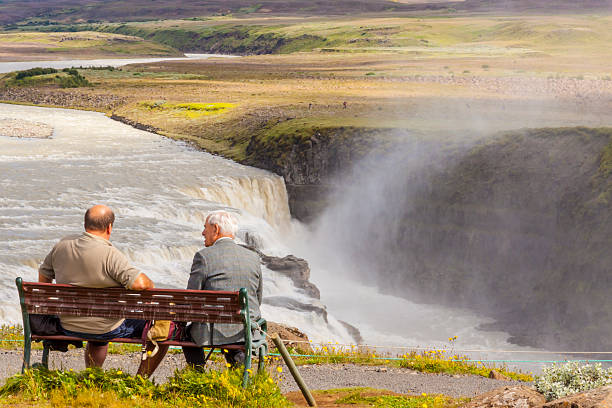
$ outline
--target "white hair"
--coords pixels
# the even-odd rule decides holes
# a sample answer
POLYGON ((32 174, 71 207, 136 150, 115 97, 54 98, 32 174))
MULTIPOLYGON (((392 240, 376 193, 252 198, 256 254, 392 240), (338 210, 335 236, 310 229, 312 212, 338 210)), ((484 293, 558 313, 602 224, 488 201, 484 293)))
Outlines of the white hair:
POLYGON ((208 214, 207 220, 210 225, 215 225, 219 226, 221 234, 226 235, 230 235, 235 236, 238 229, 238 221, 235 215, 223 210, 217 210, 219 211, 214 211, 208 214))

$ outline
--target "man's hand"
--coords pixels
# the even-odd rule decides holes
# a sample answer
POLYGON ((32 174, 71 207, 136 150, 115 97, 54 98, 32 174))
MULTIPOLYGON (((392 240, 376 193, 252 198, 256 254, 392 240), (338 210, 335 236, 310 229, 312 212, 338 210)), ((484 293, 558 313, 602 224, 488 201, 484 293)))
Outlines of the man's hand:
POLYGON ((137 276, 133 283, 130 285, 129 289, 134 290, 142 290, 154 288, 154 284, 153 281, 148 278, 145 274, 141 272, 137 276))
POLYGON ((52 283, 53 281, 53 279, 49 278, 41 273, 39 271, 38 277, 38 281, 42 283, 52 283))

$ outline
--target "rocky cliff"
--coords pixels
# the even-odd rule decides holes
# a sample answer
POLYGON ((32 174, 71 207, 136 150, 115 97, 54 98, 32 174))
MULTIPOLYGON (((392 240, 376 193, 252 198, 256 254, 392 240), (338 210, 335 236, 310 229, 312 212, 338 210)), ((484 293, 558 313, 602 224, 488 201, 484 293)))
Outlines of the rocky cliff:
MULTIPOLYGON (((612 279, 610 269, 612 262, 612 156, 612 129, 559 128, 526 130, 496 135, 467 150, 461 148, 441 156, 417 169, 402 166, 400 161, 383 183, 389 183, 395 207, 381 212, 376 220, 388 234, 379 238, 377 246, 355 240, 353 257, 355 262, 377 270, 376 283, 387 291, 425 302, 442 303, 471 308, 498 321, 487 327, 511 332, 515 343, 553 348, 578 347, 585 350, 608 349, 612 346, 612 279)), ((297 216, 308 220, 325 202, 320 200, 321 192, 329 189, 333 178, 361 158, 368 149, 396 150, 376 140, 381 131, 365 131, 351 139, 354 129, 315 131, 309 138, 287 138, 273 149, 266 141, 253 139, 249 148, 251 164, 266 168, 284 176, 291 194, 292 209, 297 216)), ((344 222, 361 222, 358 217, 344 222)))
POLYGON ((338 177, 372 149, 384 149, 390 146, 387 141, 395 131, 390 129, 321 126, 323 127, 304 127, 294 132, 290 130, 274 132, 267 129, 260 134, 253 136, 247 148, 247 157, 246 164, 269 170, 284 177, 289 197, 289 203, 292 215, 303 221, 312 221, 327 205, 329 195, 338 177))

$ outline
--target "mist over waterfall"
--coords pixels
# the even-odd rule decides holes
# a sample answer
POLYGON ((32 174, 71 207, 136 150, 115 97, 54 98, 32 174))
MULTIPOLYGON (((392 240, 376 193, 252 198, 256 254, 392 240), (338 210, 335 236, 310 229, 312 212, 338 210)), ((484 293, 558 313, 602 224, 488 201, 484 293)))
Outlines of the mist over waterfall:
MULTIPOLYGON (((326 275, 319 278, 350 282, 369 287, 362 293, 380 293, 400 297, 419 304, 444 305, 455 310, 466 308, 491 321, 477 323, 475 330, 507 331, 511 343, 559 350, 570 348, 587 351, 602 351, 611 346, 612 286, 609 269, 612 259, 608 249, 611 243, 610 208, 601 198, 610 187, 600 168, 601 152, 612 140, 607 129, 564 128, 506 132, 468 144, 451 147, 445 141, 425 141, 411 136, 384 152, 373 152, 355 165, 350 174, 338 179, 332 203, 315 224, 309 253, 311 264, 326 266, 326 275)), ((379 324, 381 316, 370 310, 376 303, 368 300, 361 310, 364 319, 379 324)), ((407 321, 405 309, 387 311, 396 319, 407 321)), ((334 302, 321 295, 334 312, 334 302)))

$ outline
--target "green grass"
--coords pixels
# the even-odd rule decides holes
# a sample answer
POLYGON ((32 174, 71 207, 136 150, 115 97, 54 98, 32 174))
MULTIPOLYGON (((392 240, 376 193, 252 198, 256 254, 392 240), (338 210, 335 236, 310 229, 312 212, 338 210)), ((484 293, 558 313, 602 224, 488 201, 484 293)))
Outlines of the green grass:
POLYGON ((387 407, 402 408, 450 408, 459 406, 468 402, 468 398, 457 399, 447 396, 438 394, 434 395, 423 394, 419 396, 386 395, 377 390, 369 388, 359 387, 346 389, 328 390, 324 393, 331 394, 343 393, 347 394, 335 400, 335 404, 362 405, 379 408, 387 407))
MULTIPOLYGON (((310 353, 302 353, 298 352, 293 354, 309 354, 310 356, 303 357, 295 356, 293 358, 297 365, 324 364, 334 364, 349 363, 363 365, 384 365, 392 367, 408 368, 419 372, 467 375, 473 375, 488 377, 490 372, 494 370, 512 379, 527 382, 534 381, 531 373, 514 372, 509 370, 504 366, 487 365, 483 363, 467 361, 467 357, 454 354, 452 345, 456 338, 450 338, 449 348, 417 352, 413 351, 401 355, 399 359, 386 354, 381 354, 370 349, 353 346, 343 346, 331 344, 325 345, 310 353)), ((273 361, 278 361, 278 357, 273 357, 273 361)))
POLYGON ((236 106, 230 103, 176 103, 174 104, 163 101, 146 101, 139 104, 140 107, 147 110, 168 113, 175 116, 183 117, 189 119, 194 119, 202 116, 223 113, 229 109, 230 109, 236 106))
POLYGON ((157 385, 150 380, 139 376, 133 377, 119 370, 104 371, 98 368, 81 371, 53 371, 42 368, 27 371, 9 378, 0 390, 0 403, 6 405, 13 403, 32 404, 43 407, 47 400, 51 406, 114 406, 171 407, 257 407, 268 408, 285 407, 290 404, 282 395, 274 379, 266 373, 252 374, 246 389, 242 388, 242 370, 230 370, 201 372, 189 369, 178 371, 163 384, 157 385))

